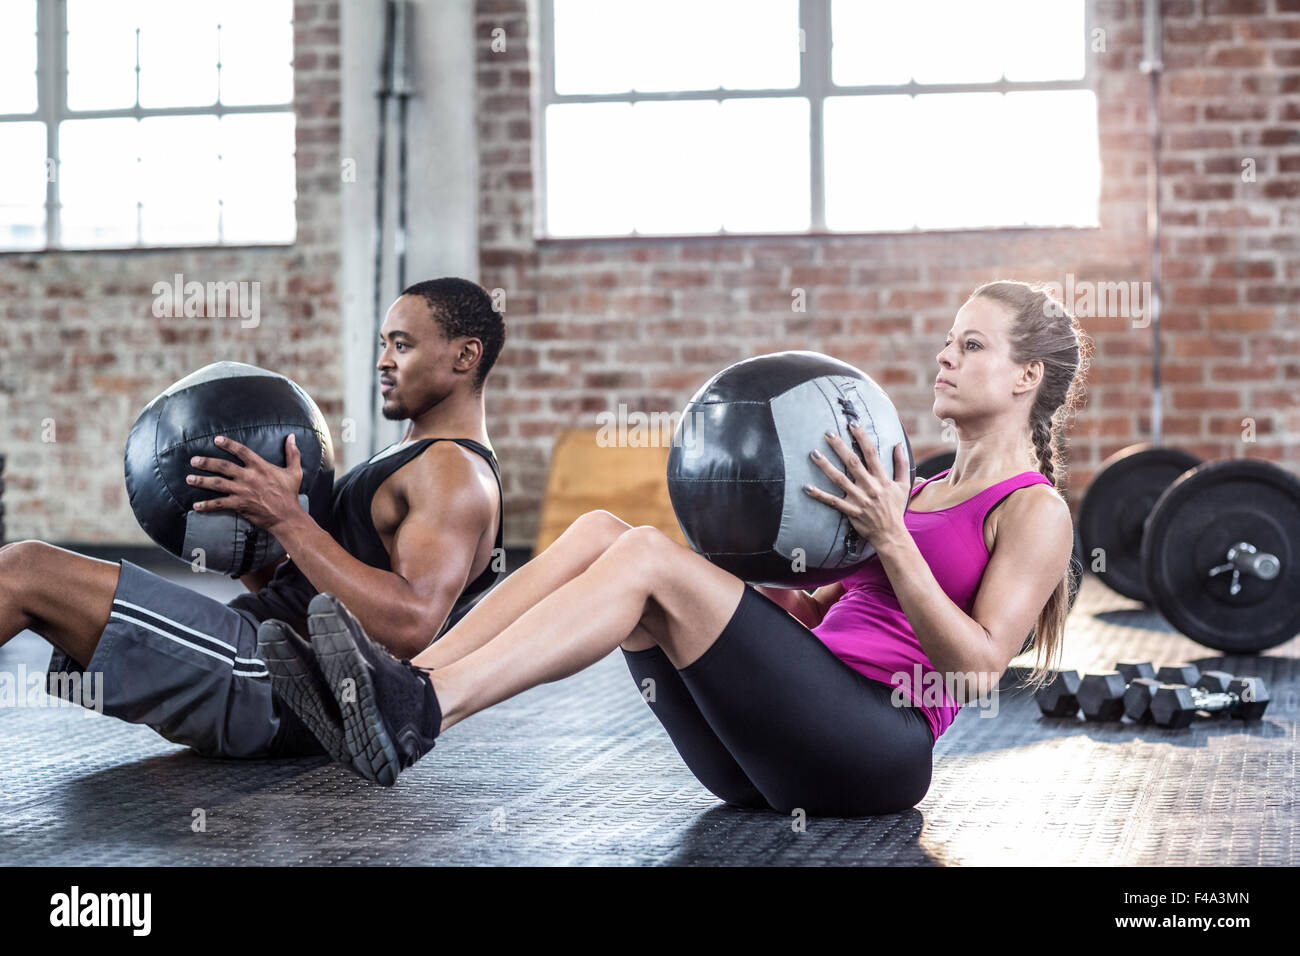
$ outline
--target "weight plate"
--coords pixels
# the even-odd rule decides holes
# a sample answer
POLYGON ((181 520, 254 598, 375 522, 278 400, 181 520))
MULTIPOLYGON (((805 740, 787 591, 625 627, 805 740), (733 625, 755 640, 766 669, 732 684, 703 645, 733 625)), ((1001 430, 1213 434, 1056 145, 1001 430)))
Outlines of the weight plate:
POLYGON ((917 480, 930 478, 951 467, 955 461, 955 450, 949 450, 933 454, 917 462, 915 471, 917 480))
POLYGON ((1084 567, 1092 568, 1100 548, 1105 567, 1094 572, 1101 581, 1121 595, 1144 602, 1152 600, 1141 568, 1141 545, 1144 523, 1154 503, 1176 478, 1202 462, 1198 457, 1180 449, 1141 443, 1122 449, 1104 461, 1086 490, 1080 506, 1078 526, 1083 548, 1084 567))
POLYGON ((1300 478, 1271 463, 1252 460, 1230 460, 1203 465, 1177 479, 1158 500, 1147 522, 1140 559, 1154 603, 1174 628, 1203 645, 1226 652, 1250 653, 1273 647, 1300 633, 1300 512, 1300 478), (1232 571, 1210 577, 1208 571, 1225 563, 1228 549, 1243 541, 1277 557, 1281 571, 1270 581, 1242 571, 1238 578, 1240 593, 1231 595, 1232 571))

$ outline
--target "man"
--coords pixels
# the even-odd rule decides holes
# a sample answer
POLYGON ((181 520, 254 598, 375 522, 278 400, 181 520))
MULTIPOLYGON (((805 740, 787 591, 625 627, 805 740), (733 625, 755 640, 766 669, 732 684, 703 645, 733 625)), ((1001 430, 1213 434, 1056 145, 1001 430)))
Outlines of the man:
POLYGON ((407 288, 389 310, 380 332, 382 352, 377 368, 385 418, 410 421, 402 439, 337 480, 326 528, 318 524, 296 501, 302 475, 295 446, 287 440, 285 469, 274 466, 238 443, 218 435, 215 441, 243 464, 196 456, 191 483, 222 495, 194 506, 201 510, 234 510, 274 535, 290 555, 276 569, 242 578, 251 591, 224 605, 126 562, 104 562, 32 540, 0 548, 0 645, 29 628, 55 646, 46 683, 52 695, 70 697, 71 674, 102 674, 104 713, 152 727, 164 737, 212 757, 264 757, 326 752, 340 760, 342 739, 315 739, 271 688, 279 662, 263 660, 257 648, 257 624, 273 616, 305 631, 308 602, 320 590, 340 594, 381 644, 400 657, 417 654, 494 582, 502 568, 502 507, 499 469, 485 428, 484 385, 504 341, 504 325, 484 289, 464 279, 442 278, 407 288))

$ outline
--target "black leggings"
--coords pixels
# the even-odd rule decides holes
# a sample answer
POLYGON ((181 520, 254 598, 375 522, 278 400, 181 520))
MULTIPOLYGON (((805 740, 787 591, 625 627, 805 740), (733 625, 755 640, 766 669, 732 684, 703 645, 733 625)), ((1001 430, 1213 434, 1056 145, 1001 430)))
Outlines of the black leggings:
POLYGON ((623 652, 630 671, 689 769, 708 790, 728 804, 790 813, 800 808, 811 816, 859 816, 902 812, 918 804, 931 782, 933 737, 920 708, 892 704, 893 689, 850 668, 784 609, 747 584, 735 612, 713 645, 697 660, 678 672, 660 647, 623 652))

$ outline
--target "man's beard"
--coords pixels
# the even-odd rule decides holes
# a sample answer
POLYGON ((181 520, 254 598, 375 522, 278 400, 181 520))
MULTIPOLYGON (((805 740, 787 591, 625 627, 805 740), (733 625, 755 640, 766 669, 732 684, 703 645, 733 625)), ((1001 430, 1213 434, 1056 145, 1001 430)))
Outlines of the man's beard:
POLYGON ((381 407, 381 413, 384 419, 395 421, 404 420, 410 417, 408 411, 403 404, 397 403, 392 405, 386 404, 381 407))

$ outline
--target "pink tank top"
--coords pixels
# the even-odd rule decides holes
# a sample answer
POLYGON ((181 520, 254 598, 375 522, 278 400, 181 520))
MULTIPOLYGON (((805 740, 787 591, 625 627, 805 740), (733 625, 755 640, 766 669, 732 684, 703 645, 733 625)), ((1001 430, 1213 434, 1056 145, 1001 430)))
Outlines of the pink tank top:
MULTIPOLYGON (((933 704, 923 704, 921 699, 927 688, 942 688, 939 677, 927 678, 935 670, 899 604, 880 560, 874 559, 841 581, 846 592, 827 610, 823 621, 811 630, 838 658, 865 676, 892 687, 904 686, 915 704, 920 707, 936 740, 952 723, 961 705, 941 689, 942 704, 933 704)), ((907 511, 904 523, 945 594, 968 614, 971 609, 990 555, 984 543, 983 528, 988 512, 1014 490, 1034 484, 1052 484, 1041 472, 1029 471, 1000 482, 953 506, 933 512, 907 511)), ((912 488, 913 498, 928 482, 946 477, 948 469, 912 488)))

